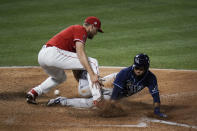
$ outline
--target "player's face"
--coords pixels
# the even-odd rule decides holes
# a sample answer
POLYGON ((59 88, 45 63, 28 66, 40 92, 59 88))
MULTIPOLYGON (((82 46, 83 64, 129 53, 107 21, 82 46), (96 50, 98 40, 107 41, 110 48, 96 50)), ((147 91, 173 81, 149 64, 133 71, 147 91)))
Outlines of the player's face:
POLYGON ((90 39, 94 39, 92 38, 97 34, 98 30, 98 28, 92 25, 91 24, 90 30, 88 34, 88 38, 90 39))
POLYGON ((144 67, 135 67, 134 70, 134 74, 135 72, 136 76, 140 76, 144 74, 145 70, 144 67))

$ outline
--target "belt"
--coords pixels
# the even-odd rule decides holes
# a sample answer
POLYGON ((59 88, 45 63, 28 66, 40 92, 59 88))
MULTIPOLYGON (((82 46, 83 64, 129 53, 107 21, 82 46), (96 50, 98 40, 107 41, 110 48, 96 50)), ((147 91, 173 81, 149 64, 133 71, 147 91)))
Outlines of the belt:
POLYGON ((51 45, 46 45, 46 49, 48 47, 54 47, 51 45))

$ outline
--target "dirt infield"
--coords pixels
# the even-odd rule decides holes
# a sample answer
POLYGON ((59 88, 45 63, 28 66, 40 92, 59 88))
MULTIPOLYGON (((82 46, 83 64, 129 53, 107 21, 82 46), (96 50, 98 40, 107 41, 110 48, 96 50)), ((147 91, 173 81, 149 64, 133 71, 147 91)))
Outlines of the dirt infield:
MULTIPOLYGON (((126 112, 126 116, 120 116, 108 118, 104 118, 98 115, 96 111, 92 109, 74 109, 70 107, 46 107, 45 105, 48 100, 55 97, 52 90, 47 94, 38 99, 39 105, 30 105, 25 102, 25 93, 31 88, 39 84, 47 78, 47 76, 41 68, 0 68, 0 130, 22 130, 26 131, 37 130, 56 130, 60 131, 67 130, 80 130, 84 131, 97 130, 117 131, 140 130, 152 130, 156 131, 165 130, 178 130, 176 131, 184 130, 197 130, 197 71, 157 70, 152 70, 158 78, 158 81, 162 106, 160 110, 170 116, 166 119, 159 119, 152 115, 153 111, 152 98, 146 88, 142 92, 123 100, 124 111, 126 112)), ((77 83, 73 78, 71 71, 66 71, 67 75, 67 81, 57 87, 61 91, 61 95, 69 98, 78 96, 77 91, 77 83)), ((120 71, 120 68, 116 68, 112 69, 108 68, 101 68, 101 77, 111 73, 120 71)))

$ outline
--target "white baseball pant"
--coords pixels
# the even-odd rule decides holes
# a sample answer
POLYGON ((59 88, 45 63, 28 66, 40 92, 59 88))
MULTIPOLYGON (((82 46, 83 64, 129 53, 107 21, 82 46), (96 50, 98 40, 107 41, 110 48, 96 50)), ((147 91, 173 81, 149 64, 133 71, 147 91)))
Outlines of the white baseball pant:
MULTIPOLYGON (((46 80, 39 85, 34 88, 33 89, 40 95, 44 93, 46 93, 52 88, 56 86, 66 80, 66 75, 64 71, 65 70, 85 70, 81 63, 80 64, 79 58, 78 58, 76 53, 71 52, 63 50, 53 46, 54 47, 46 47, 46 45, 44 45, 42 49, 40 51, 38 55, 38 61, 40 65, 49 76, 46 80)), ((89 74, 87 74, 88 82, 89 82, 90 90, 93 96, 93 100, 98 100, 102 97, 101 94, 100 88, 95 84, 92 84, 89 74)), ((88 60, 94 72, 94 73, 99 75, 99 71, 98 62, 96 59, 89 57, 88 56, 88 60)))
MULTIPOLYGON (((61 105, 64 106, 70 106, 76 108, 89 108, 93 107, 93 100, 92 96, 91 98, 73 98, 69 99, 65 97, 61 97, 60 102, 61 105)), ((104 88, 104 86, 101 90, 101 91, 103 95, 103 97, 105 100, 109 100, 112 94, 113 88, 104 88)), ((112 80, 116 77, 117 73, 113 73, 113 74, 108 75, 102 78, 102 79, 106 81, 110 81, 112 80)), ((83 86, 87 87, 87 85, 84 82, 83 86)))
MULTIPOLYGON (((93 97, 89 98, 71 98, 69 99, 65 97, 61 97, 60 102, 61 106, 68 106, 76 108, 90 108, 94 106, 93 103, 94 99, 93 101, 93 97)), ((103 99, 108 100, 109 100, 112 94, 112 88, 102 88, 103 99)))

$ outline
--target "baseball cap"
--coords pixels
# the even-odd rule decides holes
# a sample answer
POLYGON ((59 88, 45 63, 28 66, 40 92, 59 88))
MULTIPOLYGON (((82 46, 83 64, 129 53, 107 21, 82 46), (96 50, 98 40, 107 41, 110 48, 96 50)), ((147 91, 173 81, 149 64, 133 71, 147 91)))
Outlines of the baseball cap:
POLYGON ((102 29, 101 28, 101 22, 97 17, 91 16, 89 18, 88 16, 85 20, 86 23, 92 24, 96 27, 98 28, 98 32, 104 33, 102 29))

